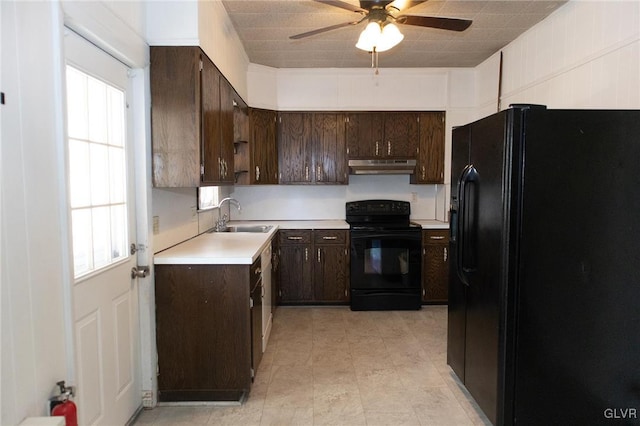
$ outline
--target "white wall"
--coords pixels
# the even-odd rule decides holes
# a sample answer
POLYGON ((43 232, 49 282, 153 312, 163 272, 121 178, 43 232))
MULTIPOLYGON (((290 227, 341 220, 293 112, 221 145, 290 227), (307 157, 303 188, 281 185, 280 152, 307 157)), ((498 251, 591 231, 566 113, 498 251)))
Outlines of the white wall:
POLYGON ((350 185, 323 185, 303 186, 273 185, 257 188, 253 186, 235 186, 232 196, 240 201, 243 210, 239 213, 232 211, 232 220, 312 220, 345 219, 345 201, 379 198, 384 198, 412 201, 412 192, 417 198, 412 204, 412 218, 435 218, 438 199, 435 185, 418 186, 409 184, 409 175, 398 175, 396 176, 350 176, 350 185))
MULTIPOLYGON (((640 109, 640 1, 571 1, 504 48, 502 109, 512 103, 531 103, 546 104, 549 108, 640 109)), ((487 89, 478 93, 478 111, 475 118, 482 117, 489 110, 488 106, 497 104, 497 84, 498 54, 477 67, 477 87, 487 89)))
POLYGON ((234 28, 220 0, 203 0, 198 3, 199 10, 198 23, 200 45, 207 54, 243 99, 247 100, 247 70, 250 63, 241 41, 234 28))
MULTIPOLYGON (((60 90, 62 16, 58 2, 22 2, 0 1, 2 25, 1 86, 6 95, 6 105, 2 106, 1 191, 1 314, 0 425, 15 425, 27 415, 44 415, 44 402, 52 392, 54 383, 67 375, 63 295, 68 281, 65 229, 66 202, 62 185, 60 90)), ((593 2, 571 1, 504 49, 503 108, 511 102, 537 102, 557 108, 640 108, 639 1, 593 2)), ((317 70, 320 79, 315 80, 313 72, 290 70, 284 72, 257 66, 248 67, 247 94, 234 84, 252 106, 278 109, 361 108, 385 109, 402 105, 404 109, 446 109, 448 128, 494 111, 497 100, 497 59, 496 55, 473 70, 424 70, 424 81, 416 70, 392 72, 382 68, 377 87, 369 69, 351 71, 317 70), (410 78, 422 89, 418 96, 404 87, 392 92, 392 75, 410 78), (322 80, 327 92, 316 95, 302 85, 305 81, 314 86, 322 80), (368 93, 346 87, 348 81, 358 88, 373 89, 377 93, 368 93), (309 104, 299 102, 303 92, 309 104)), ((308 211, 308 215, 324 217, 342 215, 343 200, 393 194, 404 199, 417 187, 420 215, 445 210, 447 186, 412 186, 397 177, 376 177, 361 183, 362 177, 352 177, 351 185, 344 187, 237 187, 234 195, 241 199, 244 208, 241 218, 258 217, 258 211, 277 219, 294 211, 308 211), (307 209, 294 199, 301 196, 307 209)), ((87 27, 92 33, 119 33, 119 28, 134 28, 144 34, 143 14, 135 2, 89 3, 121 17, 122 25, 118 28, 87 27)), ((179 227, 191 221, 190 208, 195 202, 195 195, 187 195, 184 205, 187 216, 181 209, 173 221, 179 227)), ((180 16, 175 11, 164 14, 165 22, 152 19, 158 34, 180 16)), ((142 364, 149 372, 155 367, 150 354, 142 364)), ((123 48, 119 37, 112 34, 110 46, 123 48)), ((160 203, 171 202, 171 195, 163 202, 155 189, 152 195, 160 203)), ((149 1, 150 17, 155 6, 166 7, 149 1)), ((75 16, 79 25, 85 24, 79 14, 75 16)), ((135 57, 138 48, 125 54, 135 57)), ((139 49, 139 37, 133 38, 139 49)), ((241 56, 228 62, 242 61, 241 56)))
POLYGON ((45 403, 55 386, 55 382, 67 376, 64 312, 63 301, 66 259, 62 249, 67 243, 60 231, 63 220, 62 204, 65 198, 61 188, 59 162, 61 153, 59 141, 61 125, 60 104, 60 86, 61 17, 58 3, 12 2, 2 1, 2 90, 6 95, 6 104, 2 106, 2 261, 2 365, 1 369, 2 405, 0 425, 15 425, 28 415, 44 415, 45 403))
POLYGON ((248 95, 246 75, 249 64, 249 59, 224 7, 220 0, 191 0, 179 1, 150 1, 147 5, 147 30, 146 34, 149 45, 200 46, 232 85, 241 97, 247 101, 248 95))
POLYGON ((243 209, 242 219, 258 219, 266 214, 273 219, 337 219, 344 218, 344 201, 379 197, 412 201, 413 209, 412 216, 417 219, 435 219, 446 220, 449 181, 450 147, 451 127, 466 123, 473 114, 475 95, 474 71, 465 69, 380 69, 377 76, 371 68, 351 69, 275 69, 261 66, 251 65, 248 72, 249 102, 251 106, 287 111, 304 110, 421 110, 446 111, 446 134, 445 185, 410 185, 408 176, 350 176, 349 185, 344 187, 304 186, 254 187, 235 187, 233 194, 243 205, 251 205, 252 209, 243 209))
MULTIPOLYGON (((147 2, 146 34, 149 45, 197 45, 201 47, 243 99, 248 100, 247 74, 249 66, 249 61, 242 44, 220 0, 191 0, 181 1, 172 0, 147 2)), ((160 227, 159 233, 154 236, 153 251, 157 252, 192 237, 213 226, 213 221, 217 216, 217 211, 199 214, 196 220, 192 217, 192 208, 197 205, 196 189, 154 189, 152 191, 152 215, 159 217, 160 227)), ((229 190, 223 190, 223 194, 228 194, 229 190)))
MULTIPOLYGON (((1 268, 2 365, 0 425, 16 425, 28 416, 46 415, 46 401, 54 392, 58 380, 73 380, 72 331, 69 326, 71 271, 67 217, 65 156, 63 72, 64 62, 63 35, 65 23, 130 65, 145 67, 149 52, 142 37, 144 10, 141 2, 115 2, 1 1, 0 5, 2 18, 2 59, 1 86, 6 95, 6 105, 2 105, 1 214, 2 255, 1 268)), ((146 144, 145 130, 136 142, 146 144)))
MULTIPOLYGON (((247 71, 248 102, 251 106, 279 110, 376 110, 393 109, 416 110, 445 110, 447 115, 446 133, 445 186, 409 185, 406 177, 381 177, 394 183, 395 193, 386 194, 393 198, 408 199, 414 191, 418 199, 416 215, 445 220, 449 193, 451 128, 498 111, 499 52, 474 69, 381 69, 377 77, 371 69, 277 69, 250 64, 247 71)), ((637 108, 639 103, 638 40, 639 22, 638 1, 605 2, 571 1, 504 49, 503 79, 501 107, 506 108, 511 103, 542 103, 554 108, 637 108)), ((379 186, 380 181, 352 176, 349 186, 341 189, 312 186, 254 187, 235 187, 233 194, 244 205, 253 207, 242 212, 243 219, 258 219, 265 214, 274 219, 293 217, 302 219, 342 217, 345 197, 364 198, 379 186), (288 199, 306 200, 306 205, 314 206, 314 197, 323 200, 322 209, 314 208, 305 209, 301 203, 282 202, 288 199)))
POLYGON ((150 2, 146 6, 146 38, 149 45, 168 46, 191 46, 198 45, 199 41, 198 28, 198 2, 194 0, 192 1, 159 1, 150 2))

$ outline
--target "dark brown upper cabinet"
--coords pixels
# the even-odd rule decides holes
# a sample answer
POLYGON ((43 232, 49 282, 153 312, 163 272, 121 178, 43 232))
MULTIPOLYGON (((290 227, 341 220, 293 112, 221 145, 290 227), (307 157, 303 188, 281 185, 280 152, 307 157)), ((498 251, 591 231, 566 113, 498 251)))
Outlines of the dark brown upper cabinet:
MULTIPOLYGON (((219 151, 220 162, 217 179, 216 176, 212 176, 212 183, 232 184, 235 182, 234 169, 234 105, 237 101, 234 102, 236 95, 234 90, 230 83, 220 74, 220 80, 219 84, 220 90, 220 126, 221 134, 219 140, 220 144, 219 151)), ((205 175, 207 170, 205 165, 205 175)))
POLYGON ((279 182, 285 184, 304 184, 313 183, 314 179, 313 172, 313 152, 311 136, 312 130, 312 114, 299 112, 286 112, 279 114, 278 121, 278 145, 279 167, 279 182))
POLYGON ((347 169, 345 130, 345 119, 342 113, 283 112, 279 114, 278 127, 279 182, 283 184, 346 184, 348 180, 347 169))
POLYGON ((372 158, 379 155, 381 151, 383 143, 384 119, 383 113, 346 113, 346 135, 347 153, 349 158, 372 158))
POLYGON ((384 117, 384 136, 382 149, 381 153, 383 157, 402 158, 415 158, 417 151, 419 132, 419 114, 411 112, 385 112, 384 117))
POLYGON ((445 112, 424 112, 420 113, 419 136, 419 143, 416 169, 410 180, 413 184, 439 184, 444 183, 444 161, 445 139, 444 127, 445 125, 445 112))
POLYGON ((420 114, 412 112, 357 112, 347 114, 346 131, 346 141, 348 152, 348 157, 353 159, 382 158, 415 158, 417 150, 419 131, 418 127, 420 114))
POLYGON ((151 62, 150 68, 152 145, 153 155, 153 182, 155 187, 195 187, 208 185, 233 183, 233 105, 232 88, 210 60, 199 47, 169 46, 154 46, 150 48, 151 62))
POLYGON ((278 154, 276 134, 276 124, 277 114, 275 111, 250 108, 249 113, 250 128, 249 149, 251 152, 251 166, 249 172, 251 184, 278 184, 278 154))
POLYGON ((346 184, 348 181, 345 131, 345 118, 344 114, 338 113, 314 113, 312 118, 313 126, 312 138, 313 142, 313 152, 315 179, 315 183, 340 184, 346 184))

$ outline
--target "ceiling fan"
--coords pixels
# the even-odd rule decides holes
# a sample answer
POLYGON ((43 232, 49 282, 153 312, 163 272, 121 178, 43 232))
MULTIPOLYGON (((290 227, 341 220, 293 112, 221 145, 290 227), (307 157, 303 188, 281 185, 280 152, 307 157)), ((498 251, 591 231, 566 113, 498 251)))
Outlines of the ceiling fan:
POLYGON ((299 39, 315 35, 368 21, 368 25, 362 33, 356 47, 369 51, 382 52, 398 44, 403 38, 395 24, 411 25, 455 31, 463 31, 471 25, 471 20, 452 18, 411 15, 401 13, 428 0, 360 0, 358 6, 339 0, 313 0, 315 1, 361 14, 362 18, 357 20, 329 26, 291 36, 290 39, 299 39))

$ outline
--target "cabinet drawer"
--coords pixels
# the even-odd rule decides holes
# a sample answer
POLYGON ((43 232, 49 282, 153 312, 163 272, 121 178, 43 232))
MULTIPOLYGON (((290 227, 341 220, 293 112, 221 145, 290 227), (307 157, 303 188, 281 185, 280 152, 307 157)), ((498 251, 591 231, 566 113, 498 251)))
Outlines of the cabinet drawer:
POLYGON ((296 244, 307 244, 311 243, 311 230, 279 230, 279 241, 281 245, 296 244))
POLYGON ((449 240, 449 235, 450 233, 448 229, 440 229, 436 230, 424 230, 422 235, 423 239, 423 244, 448 244, 449 240))
POLYGON ((336 244, 345 245, 347 240, 348 230, 328 230, 314 230, 314 240, 315 244, 336 244))

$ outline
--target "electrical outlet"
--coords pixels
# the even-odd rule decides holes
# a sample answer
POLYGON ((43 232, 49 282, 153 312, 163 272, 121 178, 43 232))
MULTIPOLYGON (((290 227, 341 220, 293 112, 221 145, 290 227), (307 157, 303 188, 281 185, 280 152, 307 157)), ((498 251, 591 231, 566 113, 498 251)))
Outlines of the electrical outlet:
POLYGON ((153 408, 153 392, 151 391, 143 391, 142 399, 142 403, 144 408, 153 408))
POLYGON ((159 227, 160 225, 159 220, 159 216, 153 216, 153 234, 155 235, 159 234, 159 227))
POLYGON ((198 214, 197 211, 197 207, 195 206, 191 206, 191 221, 197 221, 198 214))
POLYGON ((411 192, 411 201, 412 203, 416 203, 418 200, 417 192, 411 192))

